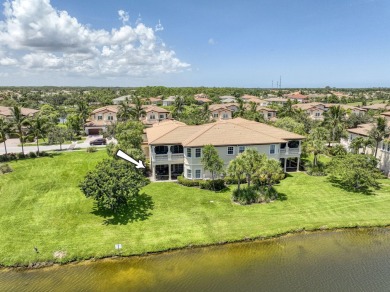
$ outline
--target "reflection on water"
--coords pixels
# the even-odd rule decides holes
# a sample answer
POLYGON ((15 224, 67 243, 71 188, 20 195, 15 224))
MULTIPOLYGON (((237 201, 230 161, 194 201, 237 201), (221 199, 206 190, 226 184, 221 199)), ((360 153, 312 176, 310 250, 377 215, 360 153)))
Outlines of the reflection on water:
POLYGON ((28 271, 0 271, 0 291, 390 291, 390 228, 324 232, 292 235, 277 239, 179 251, 157 255, 124 259, 110 259, 28 271))

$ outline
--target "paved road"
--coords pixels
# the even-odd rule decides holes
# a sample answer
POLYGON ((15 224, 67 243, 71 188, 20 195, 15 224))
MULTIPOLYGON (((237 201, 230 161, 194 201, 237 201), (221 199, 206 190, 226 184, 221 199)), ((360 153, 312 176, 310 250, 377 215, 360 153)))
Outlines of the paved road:
MULTIPOLYGON (((9 153, 18 153, 22 152, 22 150, 21 146, 17 146, 20 144, 19 139, 9 139, 6 141, 7 151, 9 153)), ((75 148, 76 149, 78 149, 90 147, 89 143, 90 141, 100 137, 102 136, 88 136, 88 138, 84 141, 79 141, 75 148)), ((60 145, 51 145, 49 146, 39 146, 40 151, 60 150, 60 145)), ((24 151, 26 154, 30 152, 36 152, 38 147, 34 146, 24 146, 24 151)), ((4 143, 0 143, 0 155, 5 154, 4 143)), ((62 149, 67 149, 71 145, 69 144, 62 144, 62 149)), ((105 147, 105 145, 98 145, 95 147, 105 147)), ((113 142, 116 143, 115 139, 113 142)))

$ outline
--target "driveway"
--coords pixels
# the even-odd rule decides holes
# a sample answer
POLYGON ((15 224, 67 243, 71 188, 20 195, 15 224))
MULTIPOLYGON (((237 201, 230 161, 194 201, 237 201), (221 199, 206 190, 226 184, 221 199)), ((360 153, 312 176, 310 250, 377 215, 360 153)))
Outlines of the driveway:
MULTIPOLYGON (((18 138, 14 139, 8 139, 6 142, 7 152, 10 153, 18 153, 22 152, 22 150, 21 146, 17 146, 21 143, 20 142, 18 138)), ((77 141, 77 146, 73 149, 81 149, 90 147, 89 142, 97 138, 101 138, 103 136, 95 135, 93 136, 88 136, 86 140, 84 141, 77 141)), ((39 146, 40 151, 44 151, 59 150, 61 146, 57 145, 50 145, 48 146, 39 146)), ((34 152, 38 151, 36 146, 24 146, 24 153, 34 152)), ((0 155, 5 154, 4 143, 0 143, 0 155)), ((68 149, 71 144, 63 144, 61 149, 68 149)), ((109 143, 112 142, 116 143, 118 142, 114 139, 106 141, 109 143)), ((98 145, 94 147, 107 147, 104 145, 98 145)))

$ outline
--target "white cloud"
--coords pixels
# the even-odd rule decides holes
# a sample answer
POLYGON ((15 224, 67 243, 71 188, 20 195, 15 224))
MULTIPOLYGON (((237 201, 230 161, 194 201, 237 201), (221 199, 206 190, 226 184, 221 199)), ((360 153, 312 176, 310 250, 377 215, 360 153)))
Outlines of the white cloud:
MULTIPOLYGON (((95 30, 81 23, 65 11, 58 11, 52 7, 49 0, 9 0, 4 3, 4 21, 0 21, 0 65, 12 66, 26 70, 39 71, 44 70, 48 72, 53 71, 69 74, 81 74, 91 76, 146 76, 160 73, 175 72, 181 71, 190 67, 190 65, 179 60, 176 56, 174 51, 168 49, 161 41, 157 40, 155 32, 163 29, 161 25, 154 30, 139 21, 135 27, 123 24, 120 28, 115 28, 110 31, 104 30, 95 30)), ((118 10, 119 18, 125 23, 130 19, 127 12, 118 10)))
POLYGON ((158 23, 155 27, 155 30, 156 32, 161 31, 165 30, 164 29, 164 28, 161 24, 160 19, 158 23))
POLYGON ((128 22, 129 20, 129 13, 123 10, 119 10, 118 12, 119 18, 122 22, 124 24, 128 22))
POLYGON ((217 44, 216 43, 214 39, 213 38, 209 38, 208 43, 208 44, 213 45, 217 44))

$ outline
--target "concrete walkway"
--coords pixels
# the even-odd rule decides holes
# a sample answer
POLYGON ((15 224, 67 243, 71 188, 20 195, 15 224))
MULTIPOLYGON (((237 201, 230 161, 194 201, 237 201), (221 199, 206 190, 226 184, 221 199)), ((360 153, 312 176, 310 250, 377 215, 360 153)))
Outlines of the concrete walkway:
MULTIPOLYGON (((8 139, 6 142, 7 152, 10 153, 21 153, 22 151, 22 147, 17 145, 21 144, 20 143, 19 139, 8 139)), ((78 142, 75 148, 76 149, 81 149, 90 147, 89 143, 91 142, 89 141, 99 138, 103 137, 101 136, 88 136, 86 140, 84 141, 76 141, 78 142)), ((58 145, 50 145, 48 146, 39 146, 40 151, 47 151, 60 150, 60 146, 58 145)), ((24 146, 24 153, 27 154, 30 152, 36 152, 38 147, 34 146, 24 146)), ((4 143, 0 143, 0 155, 5 154, 4 143)), ((68 149, 71 144, 64 144, 63 143, 62 148, 64 150, 68 149)), ((111 141, 115 143, 118 142, 114 139, 106 141, 110 143, 111 141)), ((95 147, 107 147, 104 145, 95 145, 95 147)))

